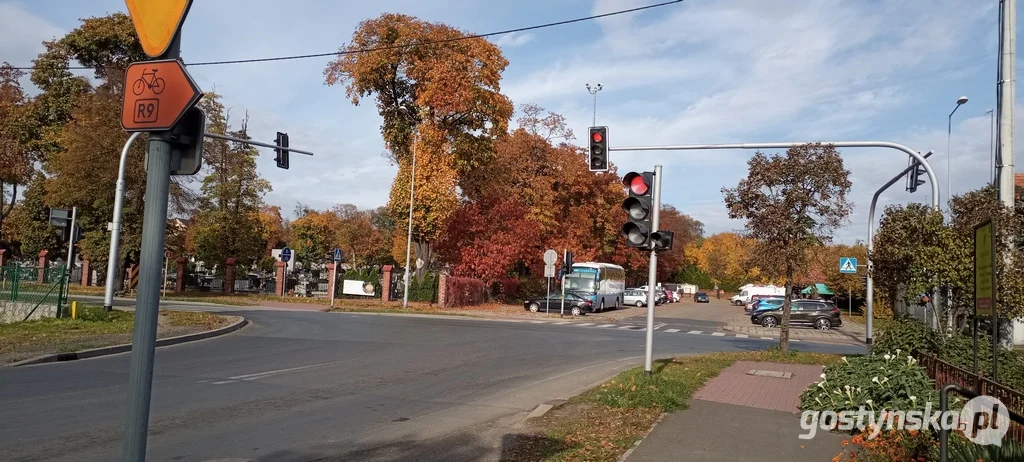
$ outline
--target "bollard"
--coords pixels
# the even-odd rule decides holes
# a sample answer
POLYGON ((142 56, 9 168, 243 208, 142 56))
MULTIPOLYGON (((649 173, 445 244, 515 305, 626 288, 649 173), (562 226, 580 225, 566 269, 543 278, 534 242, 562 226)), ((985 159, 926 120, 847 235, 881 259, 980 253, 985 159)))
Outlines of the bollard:
POLYGON ((77 317, 77 301, 72 301, 71 304, 71 311, 72 319, 76 319, 77 317))

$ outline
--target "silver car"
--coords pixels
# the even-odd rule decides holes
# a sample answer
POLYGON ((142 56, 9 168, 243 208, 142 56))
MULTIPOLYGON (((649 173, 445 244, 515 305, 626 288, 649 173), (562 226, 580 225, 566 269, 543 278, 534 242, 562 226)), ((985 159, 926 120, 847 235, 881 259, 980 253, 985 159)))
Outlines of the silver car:
POLYGON ((624 290, 623 304, 627 306, 633 305, 639 307, 645 306, 647 304, 648 292, 646 291, 631 289, 624 290))

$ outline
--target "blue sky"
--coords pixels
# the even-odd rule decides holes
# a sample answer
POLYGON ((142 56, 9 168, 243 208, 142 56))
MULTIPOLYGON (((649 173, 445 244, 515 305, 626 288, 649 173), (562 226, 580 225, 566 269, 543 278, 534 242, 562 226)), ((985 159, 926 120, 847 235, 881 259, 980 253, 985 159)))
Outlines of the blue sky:
MULTIPOLYGON (((935 150, 931 159, 943 190, 950 170, 953 193, 976 189, 989 181, 989 115, 995 100, 997 0, 936 0, 931 2, 811 0, 693 0, 648 11, 492 39, 510 61, 501 89, 518 105, 535 103, 566 116, 581 145, 591 121, 591 97, 584 84, 604 84, 598 96, 597 122, 609 126, 611 146, 793 141, 883 140, 901 143, 920 151, 935 150), (947 168, 945 122, 961 94, 971 100, 953 116, 951 169, 947 168)), ((316 157, 293 156, 288 172, 274 167, 273 152, 263 150, 258 167, 275 188, 265 199, 290 214, 297 200, 322 209, 341 202, 369 208, 385 204, 396 168, 384 159, 377 112, 372 102, 355 107, 346 99, 343 88, 324 86, 322 72, 329 58, 189 68, 202 89, 220 92, 235 121, 248 111, 252 137, 272 141, 276 131, 289 132, 292 147, 314 150, 316 157)), ((182 55, 185 63, 334 51, 349 38, 360 20, 396 11, 479 34, 657 3, 649 0, 447 1, 196 0, 183 29, 182 55)), ((746 161, 753 151, 694 151, 684 152, 612 153, 621 172, 664 165, 664 200, 705 223, 706 233, 740 229, 743 222, 728 219, 719 189, 734 186, 746 173, 746 161)), ((127 10, 120 0, 0 0, 0 60, 26 66, 42 48, 41 41, 58 37, 77 26, 79 18, 127 10)), ((905 154, 879 149, 846 149, 841 151, 852 174, 855 210, 849 225, 836 235, 847 243, 866 238, 867 208, 874 190, 908 164, 905 154)), ((930 202, 927 186, 911 196, 900 182, 883 195, 879 205, 913 201, 930 202)), ((1017 143, 1016 163, 1023 172, 1021 144, 1017 143)))

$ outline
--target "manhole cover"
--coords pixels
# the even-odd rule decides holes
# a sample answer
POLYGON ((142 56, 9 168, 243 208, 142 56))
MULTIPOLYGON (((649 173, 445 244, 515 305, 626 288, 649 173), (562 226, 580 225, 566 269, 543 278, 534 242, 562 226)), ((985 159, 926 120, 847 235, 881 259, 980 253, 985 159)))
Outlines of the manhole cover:
POLYGON ((752 369, 747 372, 747 375, 788 379, 792 378, 792 373, 790 372, 773 371, 767 370, 756 370, 752 369))

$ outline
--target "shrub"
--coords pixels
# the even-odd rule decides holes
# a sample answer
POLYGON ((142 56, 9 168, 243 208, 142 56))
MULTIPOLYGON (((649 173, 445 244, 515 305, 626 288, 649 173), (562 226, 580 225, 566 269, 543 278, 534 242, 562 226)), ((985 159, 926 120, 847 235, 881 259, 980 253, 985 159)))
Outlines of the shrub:
POLYGON ((518 301, 522 296, 522 283, 517 278, 504 278, 492 283, 491 292, 493 298, 504 303, 510 303, 518 301))
POLYGON ((941 343, 938 334, 928 326, 909 317, 899 317, 892 320, 887 327, 877 337, 872 347, 872 352, 887 352, 899 350, 914 355, 927 355, 938 354, 941 350, 941 343))
POLYGON ((952 432, 949 441, 949 460, 955 462, 994 461, 998 460, 1011 461, 1019 461, 1024 460, 1024 444, 1009 438, 1003 438, 1002 446, 992 445, 978 445, 968 440, 959 432, 952 432))
POLYGON ((898 350, 893 354, 887 353, 883 355, 873 354, 849 359, 844 357, 842 361, 827 367, 822 374, 822 380, 811 386, 801 395, 801 409, 819 411, 831 410, 837 412, 845 410, 855 411, 862 407, 877 412, 886 409, 905 411, 923 409, 926 402, 938 403, 937 395, 933 382, 915 359, 902 350, 898 350))
POLYGON ((834 462, 858 461, 879 462, 904 461, 930 461, 938 459, 938 448, 931 433, 913 430, 890 430, 881 432, 873 438, 867 439, 870 429, 864 434, 856 435, 851 440, 843 441, 843 452, 833 459, 834 462))
POLYGON ((487 298, 487 288, 485 283, 479 279, 460 277, 448 277, 446 290, 445 307, 452 307, 471 306, 483 304, 487 298))

